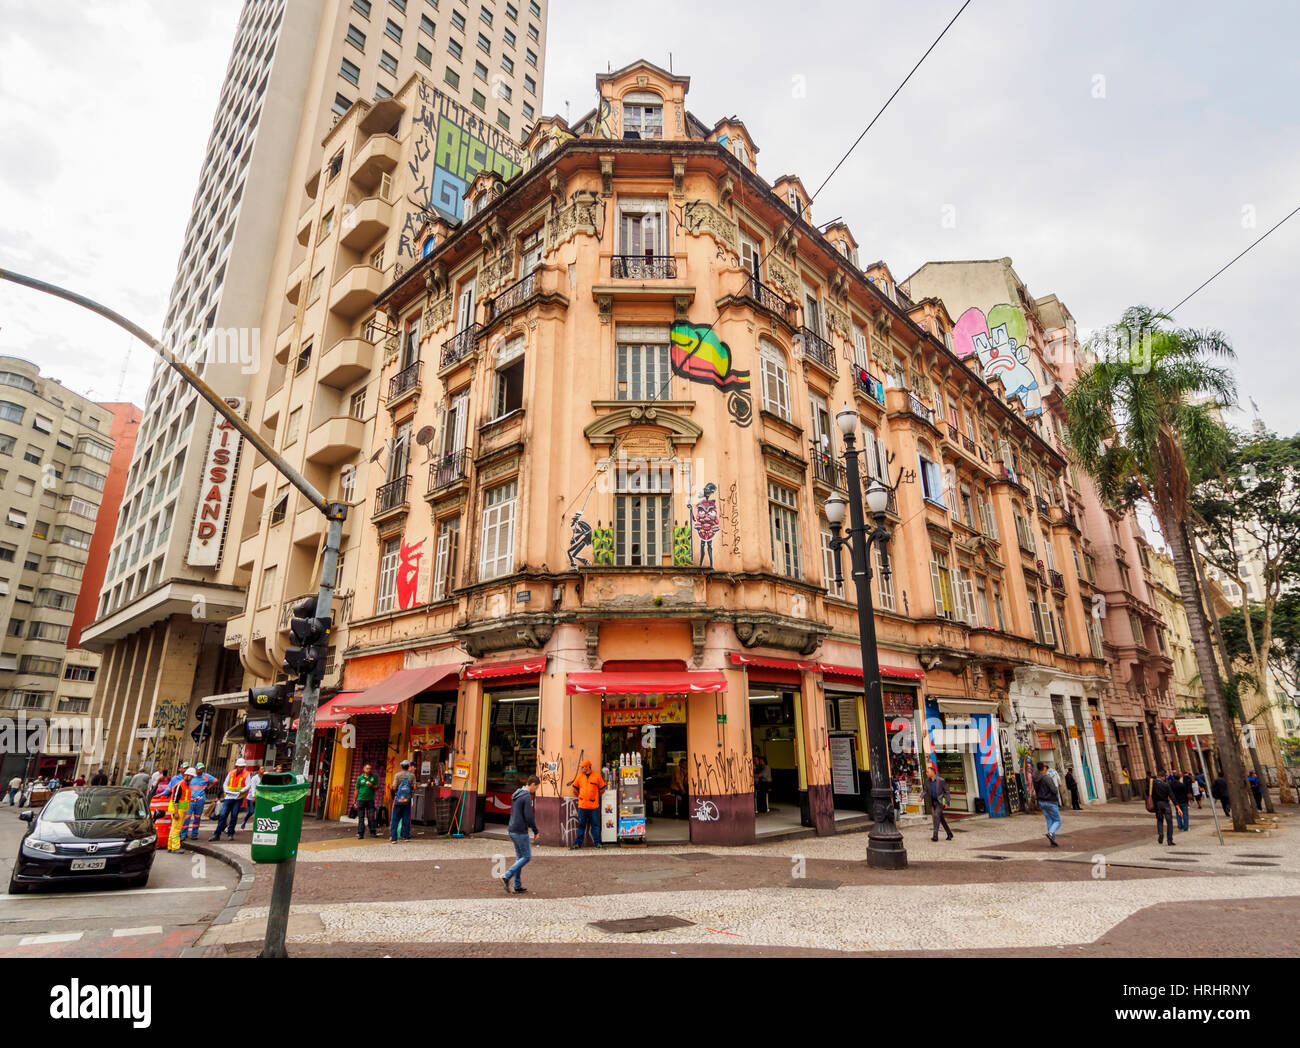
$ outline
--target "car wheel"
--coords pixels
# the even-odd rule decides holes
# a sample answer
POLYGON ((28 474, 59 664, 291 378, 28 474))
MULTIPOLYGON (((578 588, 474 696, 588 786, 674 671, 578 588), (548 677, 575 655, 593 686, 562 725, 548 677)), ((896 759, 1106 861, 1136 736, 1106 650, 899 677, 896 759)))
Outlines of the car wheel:
POLYGON ((8 893, 12 895, 27 893, 30 889, 30 885, 20 883, 15 880, 12 875, 8 887, 8 893))

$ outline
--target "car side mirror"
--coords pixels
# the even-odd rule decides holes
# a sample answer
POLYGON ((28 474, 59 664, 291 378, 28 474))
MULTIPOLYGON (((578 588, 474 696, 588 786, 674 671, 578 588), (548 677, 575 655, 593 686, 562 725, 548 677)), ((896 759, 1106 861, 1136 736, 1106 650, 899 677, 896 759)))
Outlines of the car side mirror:
POLYGON ((31 822, 35 815, 34 811, 29 810, 18 813, 20 820, 27 822, 31 822))

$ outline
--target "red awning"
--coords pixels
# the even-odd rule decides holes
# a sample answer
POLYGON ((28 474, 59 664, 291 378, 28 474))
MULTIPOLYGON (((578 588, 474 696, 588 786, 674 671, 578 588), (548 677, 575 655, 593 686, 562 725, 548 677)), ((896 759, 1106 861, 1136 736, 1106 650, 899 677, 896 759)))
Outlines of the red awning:
MULTIPOLYGON (((859 667, 837 665, 822 663, 817 665, 824 677, 858 680, 863 680, 863 670, 859 667)), ((914 680, 925 680, 924 670, 880 665, 881 676, 887 678, 914 680)))
POLYGON ((537 675, 545 669, 546 655, 528 659, 502 662, 470 664, 465 665, 463 672, 464 679, 485 679, 537 675))
MULTIPOLYGON (((317 727, 337 725, 345 723, 352 714, 335 708, 338 702, 359 696, 364 693, 355 692, 341 692, 322 703, 318 706, 315 721, 317 727)), ((297 727, 296 720, 293 727, 297 727)))
POLYGON ((732 652, 729 656, 734 665, 755 666, 764 668, 790 670, 795 672, 816 670, 818 664, 814 662, 803 662, 742 654, 732 652))
POLYGON ((394 673, 378 684, 362 692, 353 692, 335 697, 330 706, 331 712, 344 716, 371 714, 390 714, 396 711, 397 706, 423 691, 430 690, 449 678, 455 678, 461 665, 457 663, 401 670, 394 673))
POLYGON ((720 692, 728 690, 725 675, 715 672, 683 672, 571 673, 567 675, 566 691, 571 694, 686 694, 720 692))

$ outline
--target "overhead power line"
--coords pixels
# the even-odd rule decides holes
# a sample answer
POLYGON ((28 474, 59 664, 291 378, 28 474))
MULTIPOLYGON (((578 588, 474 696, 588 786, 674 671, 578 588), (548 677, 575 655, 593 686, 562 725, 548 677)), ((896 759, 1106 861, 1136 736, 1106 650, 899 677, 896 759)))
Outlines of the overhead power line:
POLYGON ((1298 206, 1241 252, 1171 309, 1166 311, 1167 315, 1171 315, 1188 302, 1192 298, 1216 279, 1290 219, 1300 212, 1300 206, 1298 206))

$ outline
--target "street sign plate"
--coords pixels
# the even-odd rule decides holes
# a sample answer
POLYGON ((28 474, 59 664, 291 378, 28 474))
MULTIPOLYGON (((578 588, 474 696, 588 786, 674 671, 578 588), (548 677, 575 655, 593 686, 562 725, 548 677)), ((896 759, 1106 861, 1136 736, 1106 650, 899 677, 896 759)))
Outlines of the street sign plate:
POLYGON ((1176 733, 1181 736, 1209 735, 1213 733, 1209 718, 1205 716, 1175 718, 1176 733))

